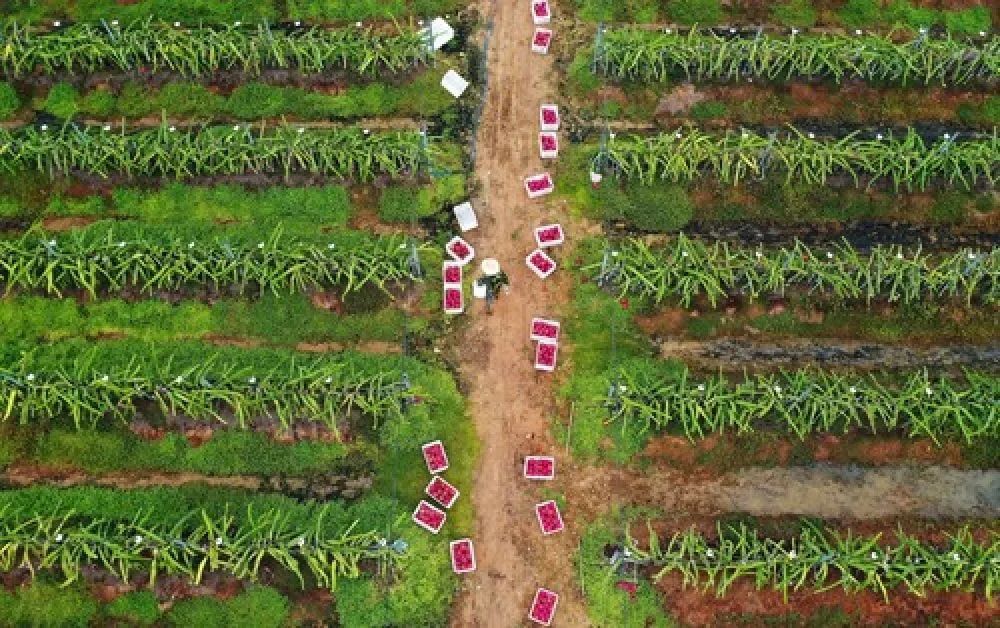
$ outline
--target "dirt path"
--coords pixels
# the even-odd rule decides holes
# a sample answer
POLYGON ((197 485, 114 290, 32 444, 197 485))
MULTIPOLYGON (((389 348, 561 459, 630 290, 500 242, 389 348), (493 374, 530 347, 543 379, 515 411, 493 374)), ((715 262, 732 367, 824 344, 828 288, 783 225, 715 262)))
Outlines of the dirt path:
POLYGON ((667 518, 674 514, 714 516, 737 512, 760 515, 798 515, 850 520, 878 519, 892 517, 912 517, 949 519, 1000 517, 1000 471, 966 471, 934 467, 902 467, 859 468, 818 465, 810 467, 750 468, 712 478, 699 478, 683 472, 661 469, 638 472, 606 468, 602 474, 572 473, 573 487, 567 493, 570 509, 581 518, 594 519, 612 506, 646 506, 662 510, 667 518))
POLYGON ((129 471, 93 475, 76 470, 66 471, 56 469, 14 465, 5 470, 0 476, 0 483, 10 486, 23 487, 46 484, 61 487, 88 485, 125 489, 152 487, 174 487, 192 484, 202 484, 215 487, 252 490, 260 490, 263 484, 261 478, 250 476, 212 476, 194 473, 174 473, 129 471))
MULTIPOLYGON (((553 203, 527 200, 522 177, 544 170, 537 148, 538 106, 554 96, 557 84, 551 61, 529 51, 533 29, 528 4, 508 0, 484 0, 483 13, 494 24, 489 53, 489 90, 478 137, 477 174, 482 186, 482 197, 474 200, 482 227, 468 234, 479 258, 496 257, 510 277, 513 292, 501 296, 492 315, 485 315, 481 301, 472 304, 470 326, 461 342, 461 375, 469 391, 470 408, 482 443, 481 464, 471 493, 478 519, 475 538, 478 568, 455 606, 453 625, 510 627, 527 624, 527 613, 535 587, 544 586, 561 593, 556 626, 585 626, 587 621, 572 562, 577 534, 574 514, 566 512, 566 532, 543 538, 535 520, 533 505, 543 499, 541 486, 521 480, 521 456, 534 453, 557 453, 548 425, 553 409, 554 389, 551 376, 536 375, 528 332, 531 317, 541 315, 559 316, 558 303, 565 302, 568 279, 559 273, 543 283, 530 272, 522 259, 534 248, 533 227, 566 218, 553 203)), ((566 481, 559 479, 545 488, 558 493, 566 481)))

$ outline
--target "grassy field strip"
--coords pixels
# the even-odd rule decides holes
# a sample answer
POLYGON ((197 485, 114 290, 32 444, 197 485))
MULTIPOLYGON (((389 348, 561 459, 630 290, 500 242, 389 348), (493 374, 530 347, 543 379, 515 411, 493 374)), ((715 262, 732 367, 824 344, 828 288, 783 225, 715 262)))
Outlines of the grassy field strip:
MULTIPOLYGON (((0 337, 5 343, 29 345, 76 339, 96 341, 123 337, 152 342, 169 342, 183 340, 237 339, 249 344, 282 346, 290 348, 306 344, 394 343, 400 340, 406 323, 400 309, 389 307, 355 313, 332 314, 317 307, 305 295, 265 296, 255 301, 221 299, 209 304, 187 301, 174 305, 158 300, 131 302, 114 299, 78 304, 71 301, 39 297, 16 297, 0 300, 0 337)), ((411 332, 419 332, 419 322, 412 322, 411 332)))

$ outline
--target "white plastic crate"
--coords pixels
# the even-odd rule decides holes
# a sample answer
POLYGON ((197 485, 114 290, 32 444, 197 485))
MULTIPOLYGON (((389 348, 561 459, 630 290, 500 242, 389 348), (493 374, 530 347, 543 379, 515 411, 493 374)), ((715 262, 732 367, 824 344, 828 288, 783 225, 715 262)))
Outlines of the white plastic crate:
POLYGON ((548 0, 532 0, 531 5, 533 22, 536 26, 548 24, 551 22, 551 8, 548 0))
POLYGON ((559 130, 561 121, 558 106, 554 104, 542 104, 539 111, 540 121, 540 130, 554 132, 559 130))
POLYGON ((543 131, 539 133, 539 145, 540 157, 543 159, 554 159, 558 157, 559 151, 559 142, 557 134, 554 132, 543 131))
POLYGON ((536 249, 525 258, 526 263, 540 279, 545 279, 555 271, 557 266, 556 262, 541 249, 536 249))
POLYGON ((535 369, 541 371, 550 372, 554 371, 557 363, 558 351, 558 344, 554 342, 545 341, 537 343, 535 355, 535 369))
POLYGON ((544 248, 560 245, 564 243, 565 237, 564 231, 559 223, 554 224, 539 226, 534 231, 535 239, 539 247, 544 248))
POLYGON ((551 44, 553 36, 553 31, 545 28, 536 28, 532 40, 531 48, 533 52, 540 54, 547 54, 551 44))
POLYGON ((529 198, 534 199, 551 193, 554 189, 554 183, 549 173, 543 173, 525 178, 524 183, 525 189, 529 198))

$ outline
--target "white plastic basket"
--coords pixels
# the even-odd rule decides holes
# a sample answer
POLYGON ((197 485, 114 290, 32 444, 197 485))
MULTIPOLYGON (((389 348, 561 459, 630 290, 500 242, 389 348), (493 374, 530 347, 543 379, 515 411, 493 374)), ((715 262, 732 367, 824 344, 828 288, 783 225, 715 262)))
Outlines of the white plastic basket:
POLYGON ((526 192, 529 198, 534 199, 550 194, 554 189, 554 183, 549 173, 543 173, 525 178, 524 185, 526 192), (536 189, 532 189, 532 184, 537 183, 543 184, 536 189))
POLYGON ((543 341, 536 343, 535 362, 535 369, 541 371, 550 372, 554 371, 557 363, 558 355, 558 344, 554 342, 543 341), (552 359, 551 363, 544 362, 543 353, 550 349, 552 353, 552 359))
POLYGON ((549 49, 552 41, 553 31, 545 28, 536 28, 532 40, 531 48, 533 52, 540 54, 548 54, 549 49))
POLYGON ((552 104, 541 104, 539 114, 540 130, 554 132, 559 130, 561 121, 558 105, 552 104), (549 116, 549 120, 545 119, 549 116))
POLYGON ((540 248, 531 252, 525 259, 527 266, 541 279, 545 279, 549 276, 557 269, 557 263, 540 248))
POLYGON ((559 142, 557 134, 554 132, 543 131, 539 133, 539 150, 541 159, 554 159, 558 157, 559 151, 559 142))
POLYGON ((565 239, 565 235, 560 223, 555 223, 538 227, 534 231, 536 242, 540 248, 546 248, 563 244, 565 239), (551 239, 550 233, 555 230, 559 233, 557 238, 551 239))
POLYGON ((537 318, 532 318, 530 338, 534 341, 545 342, 558 342, 560 330, 560 323, 557 321, 535 317, 537 318), (536 332, 536 325, 546 326, 550 328, 555 328, 555 336, 547 336, 536 332))
POLYGON ((475 249, 469 243, 459 236, 455 236, 445 245, 446 253, 456 262, 464 266, 474 259, 475 255, 475 249), (454 244, 459 244, 467 249, 467 253, 465 257, 462 257, 453 250, 454 244))
POLYGON ((532 0, 531 5, 533 23, 537 26, 551 23, 551 8, 548 0, 532 0))

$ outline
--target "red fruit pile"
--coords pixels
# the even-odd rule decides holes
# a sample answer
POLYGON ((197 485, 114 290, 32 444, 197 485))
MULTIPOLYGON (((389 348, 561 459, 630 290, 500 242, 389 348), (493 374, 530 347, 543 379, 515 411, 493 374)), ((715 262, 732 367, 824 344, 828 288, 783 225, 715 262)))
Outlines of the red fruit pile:
POLYGON ((528 459, 526 466, 526 474, 531 477, 550 477, 554 475, 554 465, 552 460, 539 458, 528 459))
POLYGON ((541 272, 544 273, 548 272, 553 266, 553 264, 547 257, 540 253, 535 253, 531 258, 532 265, 541 272))
POLYGON ((547 501, 536 506, 536 511, 543 533, 548 534, 563 530, 563 522, 557 506, 554 501, 547 501))
POLYGON ((550 135, 541 135, 541 142, 543 150, 548 151, 552 151, 557 149, 557 142, 555 137, 550 135))
POLYGON ((539 231, 539 239, 544 242, 557 241, 562 238, 562 232, 559 226, 553 226, 539 231))
POLYGON ((450 508, 458 496, 458 490, 446 481, 439 477, 434 477, 426 488, 426 493, 445 508, 450 508))
POLYGON ((426 446, 422 451, 430 473, 435 474, 447 469, 449 465, 446 453, 442 444, 438 442, 426 446))
POLYGON ((558 600, 558 595, 553 592, 546 589, 539 589, 536 593, 529 617, 533 620, 548 625, 552 620, 558 600))
POLYGON ((462 279, 462 272, 460 267, 456 266, 446 266, 444 269, 443 279, 445 283, 460 283, 462 279))

